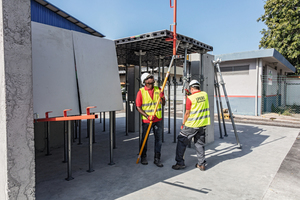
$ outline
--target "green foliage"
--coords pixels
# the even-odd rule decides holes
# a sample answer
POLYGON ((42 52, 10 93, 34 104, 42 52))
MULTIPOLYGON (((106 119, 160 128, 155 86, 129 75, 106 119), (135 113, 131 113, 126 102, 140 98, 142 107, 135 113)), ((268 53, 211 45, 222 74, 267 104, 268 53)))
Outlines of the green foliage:
POLYGON ((271 112, 277 112, 277 111, 273 103, 272 102, 271 108, 271 112))
POLYGON ((284 110, 282 113, 282 115, 289 116, 293 115, 292 114, 290 110, 284 110))
POLYGON ((263 36, 260 42, 260 48, 274 48, 282 54, 293 65, 297 67, 298 74, 300 74, 300 0, 267 0, 264 6, 265 12, 257 21, 262 21, 267 25, 268 29, 263 29, 261 32, 263 36))

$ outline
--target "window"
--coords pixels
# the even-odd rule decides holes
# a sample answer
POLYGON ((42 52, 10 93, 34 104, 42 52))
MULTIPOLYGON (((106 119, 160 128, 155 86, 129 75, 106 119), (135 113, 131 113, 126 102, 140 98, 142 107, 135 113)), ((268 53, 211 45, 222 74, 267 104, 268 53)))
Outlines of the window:
POLYGON ((222 73, 222 75, 248 75, 249 73, 249 65, 245 65, 241 66, 236 66, 224 67, 220 67, 220 69, 222 73))

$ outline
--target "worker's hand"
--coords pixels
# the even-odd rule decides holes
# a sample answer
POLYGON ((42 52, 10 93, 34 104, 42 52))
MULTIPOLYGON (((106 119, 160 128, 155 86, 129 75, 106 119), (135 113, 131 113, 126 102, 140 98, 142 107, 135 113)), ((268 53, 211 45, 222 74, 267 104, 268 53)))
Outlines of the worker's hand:
POLYGON ((148 116, 148 120, 151 121, 155 121, 153 120, 157 117, 153 115, 149 115, 151 116, 148 116))
POLYGON ((184 125, 182 123, 181 128, 182 130, 184 125))
POLYGON ((186 93, 186 95, 190 95, 191 94, 188 89, 185 89, 186 93))
POLYGON ((161 97, 159 98, 164 98, 164 93, 162 92, 160 92, 159 96, 161 97))

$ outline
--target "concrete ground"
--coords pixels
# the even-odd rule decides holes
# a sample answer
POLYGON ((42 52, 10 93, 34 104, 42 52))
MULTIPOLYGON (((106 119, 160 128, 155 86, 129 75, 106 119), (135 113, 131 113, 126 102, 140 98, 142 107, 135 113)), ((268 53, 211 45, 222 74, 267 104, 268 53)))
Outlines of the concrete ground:
MULTIPOLYGON (((173 141, 173 126, 171 122, 171 134, 167 134, 167 120, 165 120, 165 141, 162 147, 162 156, 163 168, 156 167, 153 163, 153 135, 150 135, 148 143, 148 165, 136 164, 138 149, 138 133, 129 133, 129 136, 125 136, 125 122, 124 113, 117 113, 117 147, 114 151, 114 165, 109 165, 108 119, 106 122, 106 132, 102 132, 102 125, 96 120, 96 142, 94 146, 94 172, 90 173, 86 172, 88 168, 88 143, 85 123, 83 123, 83 144, 77 146, 77 142, 72 144, 73 171, 74 180, 66 181, 67 167, 63 161, 63 148, 51 149, 52 156, 45 156, 45 152, 37 152, 36 157, 36 198, 44 200, 55 199, 71 200, 87 199, 85 200, 120 199, 224 199, 300 199, 299 188, 300 167, 299 156, 300 142, 297 138, 300 129, 294 128, 239 123, 235 123, 243 149, 237 149, 236 140, 230 123, 226 123, 229 136, 223 139, 219 139, 218 124, 215 122, 215 142, 206 146, 207 170, 203 172, 195 168, 196 156, 194 148, 187 148, 185 156, 186 169, 176 171, 170 168, 174 163, 176 145, 173 141)), ((182 120, 178 119, 178 131, 182 120)))

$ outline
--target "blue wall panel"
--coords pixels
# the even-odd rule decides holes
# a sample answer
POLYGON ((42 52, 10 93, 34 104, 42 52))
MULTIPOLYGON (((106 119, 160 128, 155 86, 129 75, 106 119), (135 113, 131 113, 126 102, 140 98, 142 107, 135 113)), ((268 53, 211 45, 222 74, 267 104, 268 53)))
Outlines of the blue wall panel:
MULTIPOLYGON (((229 97, 229 102, 234 116, 235 115, 250 115, 254 116, 255 114, 255 98, 243 97, 229 97)), ((258 98, 258 115, 261 115, 261 98, 258 98)), ((221 97, 222 101, 223 108, 227 108, 227 105, 225 97, 221 97)), ((216 102, 214 102, 215 106, 215 111, 213 112, 217 113, 217 109, 216 102)), ((216 101, 216 97, 215 96, 214 101, 216 101)))
POLYGON ((83 29, 66 19, 52 11, 33 0, 31 0, 31 20, 37 22, 53 26, 70 30, 72 30, 88 34, 90 34, 90 33, 83 29))

